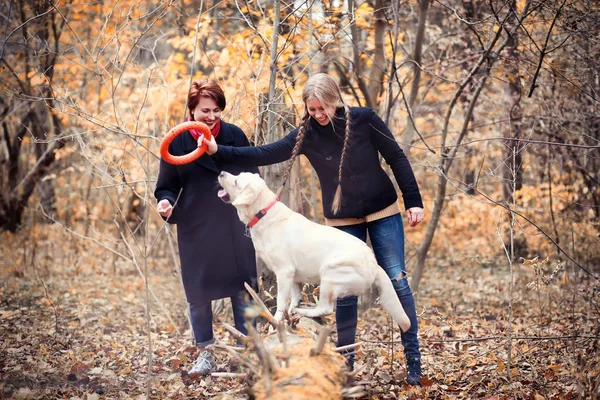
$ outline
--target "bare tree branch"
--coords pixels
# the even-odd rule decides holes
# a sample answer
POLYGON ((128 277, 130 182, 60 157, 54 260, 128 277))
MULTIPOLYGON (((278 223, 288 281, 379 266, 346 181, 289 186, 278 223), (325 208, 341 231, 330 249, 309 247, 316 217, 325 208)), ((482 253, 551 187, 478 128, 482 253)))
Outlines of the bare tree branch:
POLYGON ((551 34, 555 24, 558 19, 562 9, 568 0, 563 0, 562 4, 560 5, 555 14, 549 29, 548 30, 544 44, 540 52, 539 62, 533 77, 529 92, 527 97, 531 97, 536 87, 536 81, 538 77, 544 58, 547 53, 546 51, 551 34))

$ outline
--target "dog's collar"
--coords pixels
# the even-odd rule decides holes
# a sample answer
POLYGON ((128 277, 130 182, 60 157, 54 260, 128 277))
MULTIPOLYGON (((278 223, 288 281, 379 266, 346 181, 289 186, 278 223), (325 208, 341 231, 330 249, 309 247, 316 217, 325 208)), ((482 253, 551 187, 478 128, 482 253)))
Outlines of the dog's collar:
POLYGON ((247 225, 248 229, 254 226, 258 221, 266 215, 267 211, 275 205, 279 200, 280 199, 276 196, 274 200, 266 207, 262 209, 251 219, 247 225))

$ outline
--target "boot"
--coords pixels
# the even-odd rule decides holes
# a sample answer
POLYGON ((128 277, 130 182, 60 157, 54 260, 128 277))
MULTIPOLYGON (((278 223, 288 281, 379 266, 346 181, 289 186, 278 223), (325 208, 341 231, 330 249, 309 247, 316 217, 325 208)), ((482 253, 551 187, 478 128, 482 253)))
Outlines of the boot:
POLYGON ((423 377, 421 363, 420 359, 413 360, 407 360, 407 370, 406 383, 411 386, 421 386, 420 378, 423 377))

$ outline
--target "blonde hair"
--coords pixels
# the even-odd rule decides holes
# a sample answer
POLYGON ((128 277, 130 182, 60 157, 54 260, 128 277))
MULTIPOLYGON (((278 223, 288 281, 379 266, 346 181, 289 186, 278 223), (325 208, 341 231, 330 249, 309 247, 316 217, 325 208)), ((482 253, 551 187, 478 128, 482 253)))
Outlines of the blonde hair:
MULTIPOLYGON (((324 73, 319 73, 310 77, 307 81, 302 91, 302 97, 305 107, 290 160, 283 177, 283 185, 284 187, 290 174, 294 161, 298 154, 305 136, 308 125, 309 115, 306 105, 307 101, 312 98, 317 99, 327 111, 330 105, 336 108, 343 107, 345 111, 345 123, 344 142, 338 169, 338 183, 332 204, 331 209, 335 216, 341 207, 342 190, 341 189, 342 169, 349 141, 350 131, 350 112, 349 108, 343 101, 340 88, 336 81, 331 77, 324 73)), ((328 113, 329 121, 333 124, 335 114, 331 115, 328 113)))

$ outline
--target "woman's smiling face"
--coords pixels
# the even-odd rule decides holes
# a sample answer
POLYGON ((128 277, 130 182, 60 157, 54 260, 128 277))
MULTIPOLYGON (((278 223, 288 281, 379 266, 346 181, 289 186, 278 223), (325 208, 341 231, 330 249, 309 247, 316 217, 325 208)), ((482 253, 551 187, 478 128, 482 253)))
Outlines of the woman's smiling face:
POLYGON ((197 105, 193 111, 194 120, 206 123, 211 130, 214 127, 216 123, 221 117, 222 110, 220 108, 217 104, 214 99, 207 97, 200 97, 197 105))
POLYGON ((329 115, 334 115, 336 107, 332 105, 322 105, 318 99, 314 98, 311 98, 306 101, 306 105, 309 115, 317 121, 320 125, 324 126, 330 123, 330 119, 329 115))

